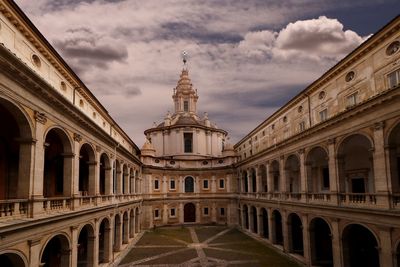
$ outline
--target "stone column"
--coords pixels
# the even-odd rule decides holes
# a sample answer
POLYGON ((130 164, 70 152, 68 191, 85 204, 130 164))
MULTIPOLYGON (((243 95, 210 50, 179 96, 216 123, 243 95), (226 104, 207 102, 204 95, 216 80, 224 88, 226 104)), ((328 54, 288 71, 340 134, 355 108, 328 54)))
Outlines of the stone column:
POLYGON ((247 178, 247 193, 252 192, 252 181, 251 172, 250 170, 246 170, 247 178))
POLYGON ((308 190, 307 188, 306 169, 305 155, 305 151, 304 149, 300 149, 298 152, 300 160, 300 187, 301 199, 304 203, 307 199, 307 198, 306 194, 308 190))
POLYGON ((99 191, 99 169, 96 158, 97 158, 97 156, 96 154, 94 161, 92 161, 88 163, 89 167, 89 190, 88 194, 91 196, 93 196, 98 195, 99 191))
POLYGON ((339 227, 339 222, 337 219, 333 219, 331 223, 332 231, 331 236, 332 234, 332 244, 333 262, 333 266, 336 267, 342 267, 342 262, 341 243, 341 239, 339 227))
POLYGON ((121 163, 120 164, 121 168, 120 166, 119 171, 117 167, 116 176, 116 193, 117 195, 121 195, 122 193, 122 177, 123 173, 121 163))
MULTIPOLYGON (((107 262, 105 263, 110 262, 112 253, 113 253, 112 244, 112 236, 111 238, 112 228, 110 227, 104 229, 104 261, 107 262)), ((110 223, 111 225, 111 222, 110 223)))
POLYGON ((286 178, 285 161, 285 157, 283 156, 281 156, 279 162, 280 182, 280 186, 279 191, 284 194, 288 193, 287 192, 287 183, 286 178))
POLYGON ((383 228, 379 229, 379 235, 380 243, 379 252, 380 266, 394 266, 393 260, 394 258, 392 253, 396 253, 392 250, 391 230, 388 226, 383 228))
POLYGON ((20 148, 19 155, 20 153, 19 167, 18 188, 17 194, 18 198, 28 198, 30 189, 32 192, 33 205, 32 210, 32 216, 39 213, 39 214, 43 212, 43 206, 42 202, 43 198, 44 168, 44 155, 45 151, 44 142, 44 126, 47 122, 46 114, 35 111, 35 115, 34 116, 36 121, 35 126, 35 135, 36 141, 30 144, 30 149, 28 149, 27 143, 23 144, 20 144, 20 148), (25 165, 26 163, 31 161, 32 156, 34 160, 32 162, 33 166, 33 178, 32 181, 29 169, 32 168, 25 165), (32 148, 33 143, 34 145, 34 155, 32 155, 32 148))
POLYGON ((39 239, 34 239, 28 240, 29 248, 29 266, 34 267, 38 266, 42 266, 42 264, 40 261, 40 254, 41 250, 40 239, 38 238, 39 239))
POLYGON ((163 207, 163 212, 162 216, 163 214, 162 218, 163 224, 167 224, 168 222, 169 212, 169 208, 167 204, 164 204, 163 207))
POLYGON ((271 164, 268 160, 266 163, 266 169, 267 181, 268 193, 270 194, 274 191, 273 184, 273 177, 272 173, 270 173, 271 168, 271 164))
POLYGON ((388 191, 388 182, 386 174, 386 163, 385 159, 384 138, 384 133, 383 131, 385 124, 383 121, 374 124, 374 131, 373 140, 374 138, 373 167, 374 173, 373 175, 375 183, 375 192, 377 195, 377 205, 383 208, 389 208, 390 202, 388 191))
POLYGON ((211 212, 211 218, 212 222, 217 222, 217 217, 216 212, 217 214, 216 209, 216 203, 214 202, 212 203, 211 212))
POLYGON ((71 261, 70 266, 77 266, 78 260, 78 226, 72 226, 70 227, 71 235, 71 261))
MULTIPOLYGON (((114 247, 114 251, 117 252, 119 252, 121 250, 122 244, 122 226, 121 219, 116 223, 114 223, 115 230, 114 228, 115 234, 114 247)), ((120 218, 122 217, 120 215, 120 218)), ((114 219, 115 221, 115 216, 114 219)))
POLYGON ((73 204, 73 209, 77 209, 79 206, 79 198, 81 195, 79 191, 79 176, 80 146, 80 142, 82 141, 82 137, 78 134, 74 133, 74 154, 75 152, 74 161, 74 166, 73 177, 72 182, 70 186, 72 186, 72 194, 74 199, 73 204))
POLYGON ((178 215, 179 219, 179 223, 182 224, 184 223, 184 208, 183 203, 179 203, 178 215))
POLYGON ((87 266, 91 266, 96 267, 98 266, 98 236, 95 232, 94 235, 88 236, 87 251, 87 266))
POLYGON ((303 240, 304 258, 307 265, 307 266, 311 266, 311 252, 310 243, 311 245, 310 238, 310 234, 309 227, 308 216, 306 215, 302 215, 302 224, 303 240))
POLYGON ((260 166, 258 166, 255 168, 256 182, 256 192, 258 193, 263 192, 262 185, 262 179, 260 170, 260 166))
POLYGON ((95 167, 94 174, 94 195, 98 196, 99 194, 100 196, 100 164, 101 152, 101 148, 100 146, 96 146, 95 159, 96 164, 93 166, 95 167))
POLYGON ((330 184, 331 202, 334 203, 338 203, 339 199, 338 196, 338 192, 340 191, 339 186, 339 171, 338 173, 339 167, 337 161, 337 157, 335 154, 335 140, 335 138, 328 139, 328 156, 329 176, 330 184))
POLYGON ((200 223, 201 219, 201 215, 200 204, 201 203, 197 202, 195 204, 195 221, 196 223, 200 223))
POLYGON ((276 239, 275 230, 273 226, 274 226, 274 221, 272 217, 272 212, 271 208, 269 208, 267 209, 268 217, 268 228, 269 234, 268 234, 270 242, 273 243, 276 239))
POLYGON ((290 251, 289 244, 289 227, 291 227, 291 226, 288 222, 287 217, 287 213, 286 211, 282 211, 281 213, 282 219, 282 224, 283 242, 283 248, 285 252, 289 252, 290 251))

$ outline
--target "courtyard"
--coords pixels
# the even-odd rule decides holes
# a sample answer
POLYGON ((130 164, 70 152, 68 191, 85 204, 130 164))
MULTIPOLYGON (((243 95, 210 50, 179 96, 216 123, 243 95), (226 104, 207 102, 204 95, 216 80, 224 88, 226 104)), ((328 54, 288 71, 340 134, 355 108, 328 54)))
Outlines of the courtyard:
POLYGON ((255 267, 259 266, 299 267, 300 265, 275 251, 275 250, 248 236, 236 229, 222 226, 204 226, 182 227, 169 227, 157 228, 146 232, 121 262, 119 266, 123 267, 136 266, 148 267, 153 266, 211 266, 242 266, 255 267))

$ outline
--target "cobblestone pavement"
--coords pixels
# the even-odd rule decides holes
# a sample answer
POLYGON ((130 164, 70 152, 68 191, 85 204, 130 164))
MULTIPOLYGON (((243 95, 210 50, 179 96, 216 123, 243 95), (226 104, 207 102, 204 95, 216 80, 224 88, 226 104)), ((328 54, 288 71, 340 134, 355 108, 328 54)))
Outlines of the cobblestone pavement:
POLYGON ((129 267, 133 266, 148 267, 175 267, 179 266, 184 267, 209 267, 238 266, 255 267, 259 266, 278 267, 296 267, 300 266, 272 249, 240 232, 236 229, 218 226, 195 226, 193 227, 172 227, 160 228, 146 232, 136 245, 121 262, 120 267, 129 267))

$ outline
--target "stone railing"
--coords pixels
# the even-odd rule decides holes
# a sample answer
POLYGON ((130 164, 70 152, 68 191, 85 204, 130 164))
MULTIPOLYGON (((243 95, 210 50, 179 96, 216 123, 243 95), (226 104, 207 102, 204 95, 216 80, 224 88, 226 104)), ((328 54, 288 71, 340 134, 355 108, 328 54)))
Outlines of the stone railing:
POLYGON ((9 218, 14 217, 27 216, 28 212, 28 201, 26 200, 13 199, 11 200, 0 200, 0 218, 9 218))
POLYGON ((54 198, 47 198, 44 200, 43 201, 43 209, 44 211, 63 210, 69 210, 71 207, 71 199, 68 197, 56 197, 54 198))
POLYGON ((340 193, 339 195, 339 199, 341 204, 360 205, 376 205, 377 201, 376 194, 362 193, 340 193))

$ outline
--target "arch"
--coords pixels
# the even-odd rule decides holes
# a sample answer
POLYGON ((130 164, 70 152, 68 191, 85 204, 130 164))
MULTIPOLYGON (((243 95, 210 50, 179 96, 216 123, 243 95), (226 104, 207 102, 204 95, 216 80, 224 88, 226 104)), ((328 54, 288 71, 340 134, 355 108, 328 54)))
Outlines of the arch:
POLYGON ((400 191, 400 122, 398 122, 391 130, 389 134, 387 139, 387 143, 389 148, 389 161, 390 175, 390 179, 392 191, 394 193, 399 193, 400 191))
POLYGON ((69 239, 66 235, 62 234, 56 234, 48 240, 43 248, 40 259, 41 266, 46 267, 69 267, 70 263, 70 243, 69 239))
POLYGON ((113 248, 116 252, 120 251, 122 243, 122 238, 121 223, 121 219, 119 214, 116 214, 114 218, 114 231, 113 244, 113 248))
POLYGON ((301 255, 304 255, 303 233, 303 226, 301 218, 295 213, 291 213, 288 217, 288 225, 289 247, 289 252, 301 255))
POLYGON ((110 261, 110 240, 111 236, 110 231, 110 222, 109 218, 105 217, 101 221, 99 228, 99 235, 98 239, 99 245, 98 243, 99 248, 98 257, 98 263, 106 263, 110 261))
POLYGON ((122 193, 124 194, 128 194, 129 184, 128 173, 128 169, 127 164, 124 164, 122 170, 123 171, 122 176, 122 193))
POLYGON ((367 193, 374 193, 373 160, 373 154, 372 152, 373 144, 367 136, 362 134, 353 134, 343 139, 338 148, 338 158, 339 182, 340 192, 356 193, 360 194, 367 193))
POLYGON ((6 251, 0 254, 0 261, 2 265, 2 266, 9 267, 25 267, 27 266, 27 262, 26 258, 21 252, 12 250, 10 251, 6 251))
POLYGON ((283 245, 283 234, 282 221, 282 217, 279 211, 278 210, 274 210, 272 213, 272 232, 273 234, 272 239, 272 243, 275 244, 279 245, 283 245))
POLYGON ((129 220, 128 213, 126 210, 123 214, 122 231, 123 240, 123 244, 127 244, 129 241, 129 220))
POLYGON ((95 195, 95 154, 93 149, 91 145, 86 143, 81 146, 79 154, 79 190, 82 196, 89 195, 95 195))
POLYGON ((135 218, 134 209, 131 209, 129 213, 129 237, 132 238, 134 237, 135 231, 135 218))
POLYGON ((184 179, 184 183, 185 193, 190 193, 194 192, 194 178, 190 176, 189 176, 184 179))
POLYGON ((256 172, 254 168, 251 168, 250 171, 250 180, 251 184, 250 188, 251 192, 257 192, 257 181, 256 172))
POLYGON ((43 185, 43 196, 46 197, 67 196, 71 195, 70 185, 71 183, 73 159, 72 155, 72 143, 67 133, 61 127, 51 127, 46 133, 44 138, 45 142, 44 148, 44 162, 43 185))
POLYGON ((329 165, 328 158, 328 152, 324 147, 320 146, 315 146, 310 150, 306 156, 306 172, 307 176, 308 192, 312 193, 315 192, 319 192, 326 191, 330 189, 329 165))
POLYGON ((250 214, 252 221, 251 229, 254 233, 258 233, 259 232, 258 225, 257 211, 256 207, 252 206, 250 210, 250 214))
POLYGON ((244 225, 243 225, 245 229, 249 229, 249 220, 248 207, 247 205, 243 205, 242 209, 243 211, 243 215, 244 225))
POLYGON ((311 220, 309 225, 310 237, 311 261, 311 265, 321 266, 325 266, 329 267, 333 266, 333 259, 332 242, 331 227, 325 219, 318 217, 316 217, 311 220))
POLYGON ((79 233, 78 240, 78 266, 93 266, 94 262, 94 229, 92 225, 90 224, 85 224, 81 229, 79 233))
POLYGON ((242 187, 244 192, 247 192, 245 193, 249 192, 249 179, 247 171, 243 171, 243 180, 242 178, 243 185, 242 187))
POLYGON ((194 204, 192 203, 186 203, 184 206, 184 221, 185 223, 190 222, 196 222, 196 208, 194 204))
POLYGON ((135 233, 139 233, 140 229, 140 212, 138 207, 136 207, 135 214, 135 233))
POLYGON ((259 168, 260 175, 261 181, 261 186, 260 191, 263 192, 268 192, 268 186, 267 177, 267 173, 266 166, 263 164, 261 164, 259 168))
POLYGON ((24 199, 29 197, 30 181, 31 158, 32 142, 32 129, 30 121, 21 108, 12 102, 0 97, 0 112, 2 125, 7 125, 7 127, 2 127, 0 131, 0 200, 13 199, 17 198, 24 199), (25 186, 18 186, 22 184, 25 186))
POLYGON ((261 226, 262 226, 261 236, 268 239, 269 237, 269 223, 268 212, 265 208, 261 208, 261 218, 262 222, 261 226))
POLYGON ((345 266, 352 267, 375 267, 379 266, 379 253, 378 249, 379 245, 374 233, 364 226, 360 224, 349 224, 343 229, 342 234, 342 238, 343 260, 345 266))
POLYGON ((111 190, 110 191, 111 167, 109 156, 105 153, 102 153, 100 157, 99 172, 99 191, 100 195, 103 195, 110 194, 111 190))
POLYGON ((280 191, 280 165, 278 161, 276 160, 275 160, 271 162, 269 173, 270 173, 270 177, 272 178, 273 190, 273 191, 278 192, 280 191))
POLYGON ((299 158, 296 154, 292 154, 287 157, 287 158, 285 162, 286 186, 287 186, 286 191, 292 193, 299 193, 300 191, 301 178, 300 177, 300 162, 299 158))

